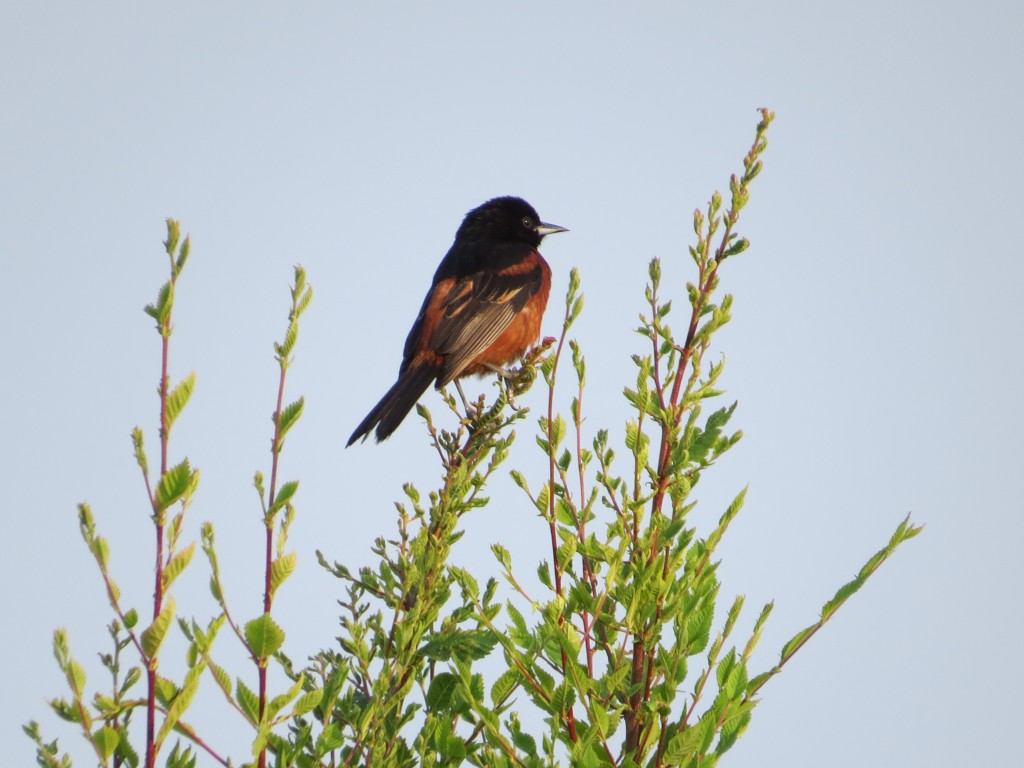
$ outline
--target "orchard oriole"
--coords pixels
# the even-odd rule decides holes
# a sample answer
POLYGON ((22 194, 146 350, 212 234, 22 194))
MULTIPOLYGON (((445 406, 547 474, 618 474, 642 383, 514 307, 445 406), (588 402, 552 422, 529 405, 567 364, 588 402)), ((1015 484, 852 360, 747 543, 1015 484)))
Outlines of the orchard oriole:
POLYGON ((377 443, 391 436, 432 382, 439 389, 465 375, 503 372, 502 367, 520 357, 539 338, 541 321, 550 290, 551 270, 537 249, 545 235, 568 230, 541 221, 533 207, 518 197, 500 197, 488 201, 468 213, 456 233, 453 244, 441 262, 415 322, 407 338, 397 381, 351 434, 347 446, 374 431, 377 443))

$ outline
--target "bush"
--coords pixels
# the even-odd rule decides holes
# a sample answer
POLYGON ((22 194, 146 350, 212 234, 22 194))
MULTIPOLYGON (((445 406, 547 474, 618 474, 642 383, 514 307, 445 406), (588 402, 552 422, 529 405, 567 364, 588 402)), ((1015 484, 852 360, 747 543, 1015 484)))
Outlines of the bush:
MULTIPOLYGON (((722 362, 707 357, 716 332, 730 320, 732 295, 718 293, 721 269, 749 247, 735 228, 761 164, 772 113, 763 109, 753 145, 731 181, 728 207, 718 193, 693 216, 695 280, 687 285, 680 337, 671 329, 672 299, 663 297, 660 261, 651 261, 634 376, 623 392, 633 411, 619 459, 606 430, 584 437, 585 356, 570 330, 583 308, 579 274, 571 272, 560 334, 532 351, 511 380, 499 379, 495 401, 477 400, 466 408, 446 393, 444 402, 458 416, 455 431, 440 430, 424 406, 418 408, 443 471, 442 483, 425 498, 409 484, 398 510, 397 531, 375 541, 372 565, 353 570, 318 553, 321 564, 343 583, 341 637, 299 669, 280 652, 286 635, 272 617, 275 593, 297 565, 286 545, 299 483, 279 481, 278 466, 286 435, 303 413, 302 397, 286 405, 285 388, 301 317, 313 297, 302 267, 295 268, 288 327, 275 352, 280 371, 269 477, 254 475, 265 527, 263 613, 244 623, 233 618, 221 581, 213 525, 202 524, 200 539, 219 613, 202 624, 176 607, 170 588, 194 557, 196 542, 183 544, 184 521, 200 475, 186 460, 172 465, 168 438, 193 389, 194 374, 172 386, 167 366, 176 282, 190 255, 189 239, 168 219, 169 278, 146 313, 155 321, 164 353, 160 381, 159 469, 150 467, 140 428, 132 431, 135 458, 145 480, 156 539, 154 597, 148 620, 123 604, 109 565, 108 547, 87 504, 79 505, 80 531, 100 570, 113 613, 109 627, 113 648, 100 657, 113 682, 107 692, 87 693, 84 668, 72 657, 64 630, 54 632, 54 650, 70 691, 50 704, 59 717, 78 725, 103 766, 191 766, 198 761, 235 764, 219 751, 217 728, 188 721, 187 714, 203 678, 222 693, 225 704, 253 728, 252 764, 283 766, 410 766, 423 765, 550 766, 566 760, 574 766, 714 766, 746 729, 762 689, 901 543, 921 531, 904 519, 886 545, 823 606, 819 619, 786 642, 774 667, 754 672, 748 667, 773 603, 761 607, 749 638, 736 645, 733 634, 745 600, 721 596, 716 549, 744 503, 745 490, 738 493, 712 530, 701 533, 687 521, 700 477, 742 438, 729 428, 737 403, 720 405, 722 362), (528 595, 505 547, 491 547, 504 578, 483 583, 451 560, 462 517, 487 504, 487 482, 510 455, 518 424, 529 414, 514 404, 540 374, 548 402, 535 439, 546 458, 546 474, 533 478, 513 469, 512 477, 547 528, 551 554, 536 571, 544 593, 528 595), (175 682, 158 674, 162 644, 175 622, 187 640, 187 672, 175 682), (213 643, 225 631, 254 665, 250 673, 231 676, 213 643), (555 391, 565 385, 574 392, 568 418, 555 411, 555 391), (268 690, 270 665, 282 668, 291 684, 283 691, 268 690)), ((71 760, 31 722, 26 727, 41 766, 67 766, 71 760)))

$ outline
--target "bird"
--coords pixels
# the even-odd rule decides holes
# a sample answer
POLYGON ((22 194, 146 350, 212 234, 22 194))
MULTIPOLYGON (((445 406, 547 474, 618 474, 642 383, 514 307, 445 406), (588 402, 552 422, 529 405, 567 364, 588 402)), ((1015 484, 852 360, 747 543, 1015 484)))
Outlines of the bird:
POLYGON ((392 435, 432 383, 438 390, 464 376, 493 372, 507 376, 506 365, 521 357, 540 336, 541 322, 550 291, 551 269, 537 249, 546 235, 569 231, 564 227, 543 222, 530 204, 518 197, 507 196, 490 199, 467 213, 455 235, 454 241, 435 272, 432 283, 406 341, 397 380, 350 436, 346 448, 374 431, 377 444, 392 435))

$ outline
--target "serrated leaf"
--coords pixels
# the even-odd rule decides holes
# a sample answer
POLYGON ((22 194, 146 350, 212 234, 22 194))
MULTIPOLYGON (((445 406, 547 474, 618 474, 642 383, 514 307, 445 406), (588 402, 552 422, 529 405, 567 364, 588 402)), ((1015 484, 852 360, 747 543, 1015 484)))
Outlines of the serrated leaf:
POLYGON ((175 555, 164 568, 161 577, 164 590, 167 590, 178 576, 183 572, 190 562, 195 550, 195 542, 192 542, 190 545, 175 555))
POLYGON ((501 675, 498 678, 492 686, 490 694, 493 706, 497 707, 504 703, 519 684, 519 675, 518 670, 513 669, 509 669, 501 675))
POLYGON ((547 515, 548 511, 548 505, 550 494, 550 487, 549 482, 545 482, 542 486, 535 502, 535 506, 542 515, 547 515))
POLYGON ((690 757, 703 754, 706 750, 705 743, 710 743, 710 739, 714 737, 714 719, 705 716, 713 712, 709 708, 696 724, 691 725, 680 731, 671 739, 665 752, 665 763, 675 765, 686 764, 690 757))
POLYGON ((217 577, 211 576, 209 583, 209 588, 212 595, 218 603, 223 604, 223 596, 217 577))
POLYGON ((167 396, 166 409, 167 428, 169 430, 182 410, 190 399, 194 386, 196 378, 195 372, 191 372, 186 378, 179 382, 167 396))
POLYGON ((321 702, 324 693, 323 689, 315 689, 304 694, 295 704, 293 711, 293 718, 304 715, 315 709, 321 702))
POLYGON ((118 757, 122 760, 122 764, 126 764, 130 768, 137 768, 140 763, 139 756, 132 746, 125 730, 122 725, 118 730, 120 737, 118 744, 115 751, 118 757))
POLYGON ((141 669, 137 666, 131 666, 128 671, 125 678, 120 687, 119 692, 122 697, 138 682, 141 677, 141 669))
POLYGON ((145 313, 157 321, 158 329, 162 327, 168 318, 170 307, 173 301, 173 290, 172 285, 169 281, 164 283, 159 292, 158 297, 155 303, 144 306, 145 313))
POLYGON ((175 615, 175 604, 172 596, 167 596, 160 613, 147 629, 142 632, 141 643, 147 659, 153 659, 157 655, 175 615))
POLYGON ((425 657, 435 661, 446 661, 454 658, 462 661, 471 660, 478 660, 487 656, 497 643, 497 637, 491 632, 487 630, 455 630, 433 638, 420 649, 420 653, 425 657))
POLYGON ((322 756, 329 752, 338 749, 344 742, 344 735, 342 730, 336 721, 330 721, 324 728, 318 737, 316 743, 315 751, 318 756, 322 756))
POLYGON ((49 705, 56 715, 67 722, 78 723, 82 720, 80 710, 64 699, 56 698, 48 701, 49 705))
POLYGON ((313 291, 312 286, 308 286, 296 306, 296 315, 302 315, 308 307, 313 297, 313 291))
POLYGON ((114 752, 120 739, 118 732, 113 728, 109 726, 103 726, 92 734, 92 742, 101 758, 104 762, 108 760, 114 752))
POLYGON ((823 621, 827 620, 848 598, 858 591, 865 582, 863 578, 856 578, 841 587, 836 593, 833 598, 824 604, 821 611, 821 617, 823 621))
POLYGON ((297 556, 295 552, 289 552, 273 561, 271 568, 271 595, 275 594, 278 588, 295 570, 297 563, 297 556))
POLYGON ((746 238, 740 238, 732 243, 723 253, 722 258, 732 256, 743 252, 749 247, 750 243, 746 238))
POLYGON ((515 746, 530 756, 536 757, 537 753, 537 747, 535 739, 531 735, 520 730, 513 731, 513 742, 515 746))
POLYGON ((210 661, 208 665, 220 688, 226 693, 230 694, 232 687, 229 674, 221 667, 210 661))
POLYGON ((551 710, 552 713, 563 714, 570 707, 574 704, 576 691, 571 686, 568 681, 565 681, 556 688, 550 702, 551 710))
POLYGON ((188 671, 186 675, 181 689, 169 706, 156 738, 155 745, 157 751, 190 705, 198 689, 201 675, 204 664, 199 664, 188 671))
POLYGON ((556 520, 563 525, 571 528, 575 528, 577 524, 576 517, 569 505, 562 497, 556 498, 555 508, 556 520))
POLYGON ((101 536, 96 536, 92 541, 92 551, 100 567, 102 572, 106 572, 109 558, 109 547, 106 540, 101 536))
POLYGON ((283 484, 278 491, 272 505, 268 511, 268 515, 273 515, 285 506, 293 497, 297 491, 299 486, 298 481, 290 481, 283 484))
POLYGON ((458 679, 451 673, 444 672, 436 675, 430 684, 426 698, 427 707, 436 712, 446 712, 450 706, 454 693, 458 686, 458 679))
POLYGON ((549 589, 553 590, 554 588, 552 583, 550 570, 548 564, 542 560, 537 569, 537 574, 538 578, 543 585, 549 589))
POLYGON ((161 477, 156 494, 157 506, 160 511, 164 511, 190 491, 192 486, 193 474, 187 458, 177 465, 171 468, 161 477))
POLYGON ((441 730, 438 734, 436 746, 440 754, 444 756, 444 764, 451 765, 463 765, 467 752, 465 743, 462 737, 455 733, 448 731, 441 730))
POLYGON ((782 660, 788 659, 795 651, 799 649, 820 626, 820 624, 816 624, 803 629, 795 635, 786 643, 781 652, 780 656, 782 660))
POLYGON ((282 709, 298 695, 302 688, 304 681, 304 675, 300 674, 287 691, 283 694, 273 697, 268 703, 264 715, 265 724, 269 727, 275 724, 273 720, 282 709))
MULTIPOLYGON (((633 421, 629 421, 626 425, 626 430, 625 443, 628 450, 634 451, 639 441, 639 427, 637 423, 633 421)), ((628 396, 630 390, 626 390, 628 396)))
POLYGON ((262 726, 257 729, 256 735, 251 746, 251 752, 254 757, 256 757, 266 749, 270 735, 269 727, 262 726))
POLYGON ((238 678, 236 682, 235 699, 250 722, 254 725, 258 723, 259 717, 259 700, 255 693, 251 690, 238 678))
POLYGON ((76 697, 80 697, 83 693, 86 682, 86 675, 84 670, 78 662, 72 658, 68 658, 64 666, 66 677, 76 697))
POLYGON ((267 658, 279 650, 285 639, 285 633, 273 620, 270 614, 265 613, 245 624, 244 635, 249 648, 255 657, 261 659, 267 658))
POLYGON ((505 571, 510 571, 512 566, 511 556, 508 550, 499 544, 491 544, 491 550, 499 563, 505 571))
POLYGON ((162 705, 169 706, 174 697, 178 695, 179 690, 175 684, 170 680, 158 675, 156 682, 155 691, 158 702, 162 705))
POLYGON ((284 437, 297 420, 301 417, 304 406, 304 398, 300 397, 299 399, 282 409, 278 421, 279 440, 283 440, 284 437))
POLYGON ((187 235, 179 250, 179 254, 175 264, 175 275, 180 274, 190 254, 190 236, 187 235))

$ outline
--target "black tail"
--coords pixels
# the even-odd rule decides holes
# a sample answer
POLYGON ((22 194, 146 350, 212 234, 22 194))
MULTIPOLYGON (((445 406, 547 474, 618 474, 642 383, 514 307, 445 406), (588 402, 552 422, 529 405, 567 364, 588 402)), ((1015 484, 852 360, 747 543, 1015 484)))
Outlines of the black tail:
POLYGON ((438 375, 438 370, 431 366, 420 365, 401 372, 397 381, 353 432, 346 445, 348 447, 361 438, 365 438, 376 427, 375 440, 379 443, 387 438, 395 431, 438 375))

